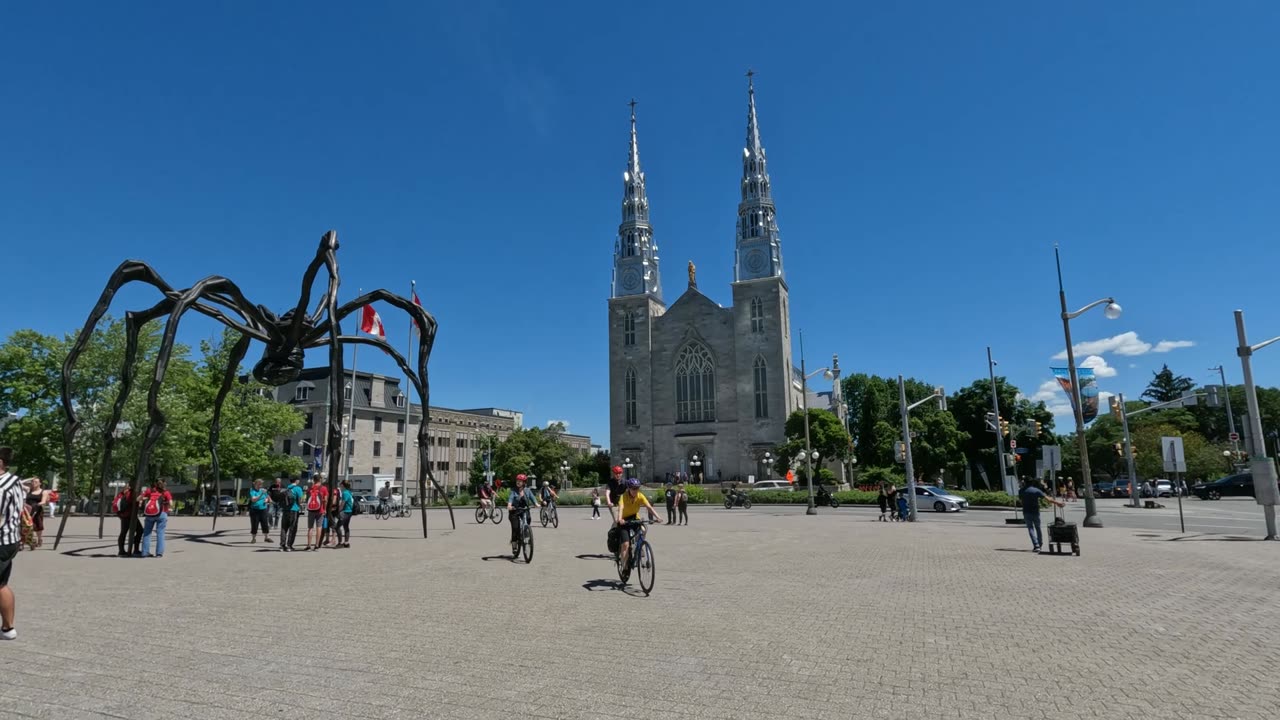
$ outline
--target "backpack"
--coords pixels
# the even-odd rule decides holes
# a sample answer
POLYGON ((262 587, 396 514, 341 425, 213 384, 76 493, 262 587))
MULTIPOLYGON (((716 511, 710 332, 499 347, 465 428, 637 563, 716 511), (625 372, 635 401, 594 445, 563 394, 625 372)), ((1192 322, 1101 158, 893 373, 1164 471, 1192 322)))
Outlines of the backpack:
POLYGON ((162 513, 163 498, 158 492, 152 491, 147 496, 146 503, 144 509, 144 515, 151 517, 157 516, 162 513))
POLYGON ((318 488, 314 488, 309 491, 309 495, 307 507, 308 511, 318 511, 322 509, 320 498, 320 492, 318 488))
POLYGON ((363 508, 361 502, 353 494, 351 504, 351 515, 353 516, 358 515, 363 513, 363 508))

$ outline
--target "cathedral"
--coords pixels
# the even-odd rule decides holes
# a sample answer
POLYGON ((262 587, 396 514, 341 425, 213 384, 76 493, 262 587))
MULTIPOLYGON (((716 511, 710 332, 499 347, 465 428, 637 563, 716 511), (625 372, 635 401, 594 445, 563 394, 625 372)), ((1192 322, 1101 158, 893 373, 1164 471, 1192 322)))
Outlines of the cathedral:
POLYGON ((769 477, 765 455, 785 439, 784 426, 788 413, 801 407, 801 383, 792 361, 787 284, 784 277, 778 225, 758 122, 753 85, 749 80, 747 123, 735 236, 732 307, 723 307, 699 292, 693 263, 688 266, 688 286, 669 307, 664 299, 658 257, 638 148, 635 108, 632 104, 629 157, 623 180, 622 216, 615 246, 611 296, 608 302, 611 452, 616 464, 627 465, 627 474, 648 481, 664 479, 668 473, 682 473, 710 482, 769 477))

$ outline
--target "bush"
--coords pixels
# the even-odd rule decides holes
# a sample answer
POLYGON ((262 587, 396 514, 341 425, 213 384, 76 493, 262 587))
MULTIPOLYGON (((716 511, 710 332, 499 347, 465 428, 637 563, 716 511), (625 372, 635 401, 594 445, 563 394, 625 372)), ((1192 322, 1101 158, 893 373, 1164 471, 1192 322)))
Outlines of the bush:
POLYGON ((986 490, 972 491, 954 490, 948 489, 947 492, 964 498, 969 501, 970 506, 1014 507, 1018 505, 1018 499, 1002 491, 994 491, 986 490))

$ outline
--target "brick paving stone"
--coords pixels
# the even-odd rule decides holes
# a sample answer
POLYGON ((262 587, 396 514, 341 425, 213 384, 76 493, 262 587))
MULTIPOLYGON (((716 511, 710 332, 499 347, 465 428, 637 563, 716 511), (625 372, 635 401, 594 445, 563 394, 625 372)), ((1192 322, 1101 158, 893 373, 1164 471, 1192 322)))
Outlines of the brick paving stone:
POLYGON ((247 519, 221 519, 214 534, 207 518, 173 518, 165 558, 140 560, 114 558, 114 536, 98 541, 95 519, 72 519, 62 548, 18 555, 13 582, 19 605, 19 641, 0 645, 0 717, 219 720, 330 718, 589 718, 642 716, 658 720, 781 718, 1251 718, 1271 715, 1279 700, 1280 619, 1274 612, 1276 543, 1182 540, 1153 530, 1083 530, 1083 558, 1033 556, 1024 530, 974 518, 926 517, 916 524, 878 523, 866 509, 823 510, 814 518, 795 508, 694 509, 691 527, 653 527, 658 582, 652 597, 617 588, 613 563, 603 556, 605 524, 579 509, 562 509, 560 529, 534 528, 537 547, 533 564, 510 563, 507 526, 477 525, 467 512, 452 531, 443 512, 431 512, 432 539, 421 540, 416 518, 385 521, 356 517, 352 549, 286 554, 248 540, 247 519))

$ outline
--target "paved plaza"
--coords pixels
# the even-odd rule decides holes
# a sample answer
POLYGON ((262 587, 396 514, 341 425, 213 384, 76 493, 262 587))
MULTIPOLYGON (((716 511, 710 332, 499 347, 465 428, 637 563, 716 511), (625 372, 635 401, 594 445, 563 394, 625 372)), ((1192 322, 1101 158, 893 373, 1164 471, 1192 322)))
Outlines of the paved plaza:
POLYGON ((1280 697, 1280 618, 1275 611, 1280 543, 1228 541, 1228 536, 1113 527, 1084 532, 1080 558, 1033 555, 1024 529, 1004 525, 1002 512, 923 516, 916 524, 878 523, 869 508, 824 509, 814 518, 795 507, 757 507, 750 511, 693 507, 690 527, 653 527, 658 582, 651 597, 618 586, 604 547, 605 521, 591 521, 586 509, 563 509, 560 529, 535 528, 536 552, 531 565, 509 561, 508 524, 476 526, 470 508, 460 511, 455 532, 442 511, 430 511, 431 539, 421 540, 420 519, 355 518, 352 549, 288 554, 249 541, 247 518, 222 518, 212 534, 209 518, 174 518, 164 559, 116 559, 112 521, 105 542, 96 538, 96 519, 74 519, 62 548, 18 555, 15 568, 19 640, 1 645, 0 718, 240 720, 338 718, 830 718, 1258 718, 1273 715, 1280 697))

